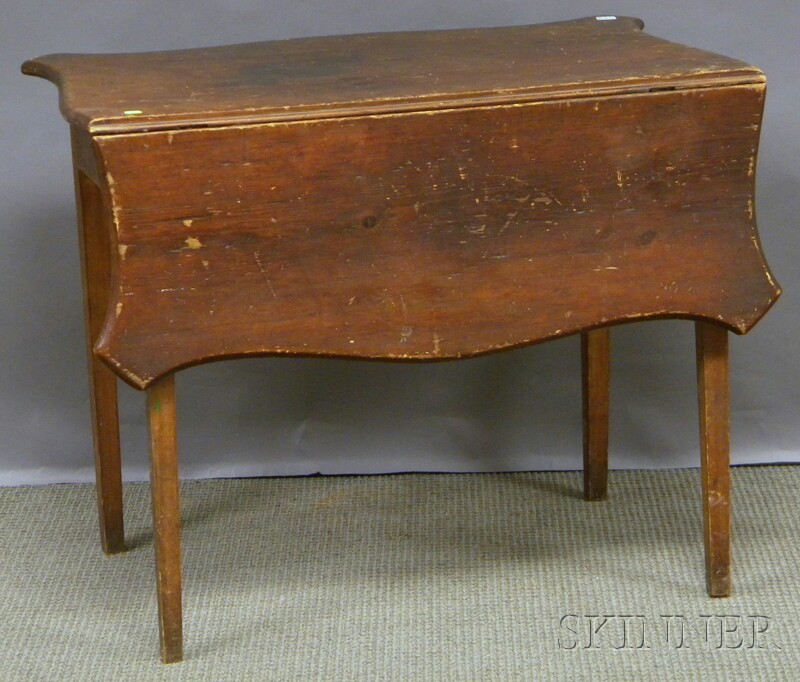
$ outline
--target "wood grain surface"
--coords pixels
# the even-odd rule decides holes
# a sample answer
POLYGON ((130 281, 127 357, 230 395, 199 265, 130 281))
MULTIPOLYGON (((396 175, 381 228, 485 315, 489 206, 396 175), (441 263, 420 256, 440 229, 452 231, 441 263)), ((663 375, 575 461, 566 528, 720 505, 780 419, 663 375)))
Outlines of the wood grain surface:
POLYGON ((755 161, 764 87, 750 85, 419 113, 94 137, 112 211, 116 271, 108 317, 95 350, 128 381, 141 388, 168 371, 206 360, 252 354, 297 354, 420 360, 461 357, 551 338, 621 321, 651 317, 707 318, 744 333, 769 307, 779 293, 758 249, 752 199, 755 161))
POLYGON ((761 71, 740 61, 660 39, 641 32, 642 21, 626 17, 587 19, 528 26, 370 34, 297 39, 175 51, 103 55, 53 54, 24 63, 23 72, 44 77, 60 84, 62 112, 70 122, 95 133, 134 131, 391 112, 643 91, 656 87, 677 88, 763 82, 761 71))

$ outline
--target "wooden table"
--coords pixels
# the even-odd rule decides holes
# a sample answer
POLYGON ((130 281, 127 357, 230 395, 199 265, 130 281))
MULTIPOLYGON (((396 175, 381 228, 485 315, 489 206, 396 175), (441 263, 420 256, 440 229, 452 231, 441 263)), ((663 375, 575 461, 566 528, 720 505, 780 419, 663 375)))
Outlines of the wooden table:
POLYGON ((254 355, 321 356, 419 361, 462 358, 577 333, 582 334, 585 497, 598 500, 606 496, 610 324, 654 318, 686 318, 696 321, 705 547, 709 595, 730 593, 728 330, 745 334, 780 295, 760 250, 754 214, 754 175, 765 89, 763 72, 742 62, 647 36, 637 18, 595 17, 539 26, 327 37, 155 53, 100 55, 53 54, 24 63, 23 71, 58 83, 63 114, 71 125, 83 265, 101 540, 107 554, 124 550, 116 378, 147 391, 151 440, 153 513, 162 660, 182 659, 180 537, 174 372, 201 362, 254 355))

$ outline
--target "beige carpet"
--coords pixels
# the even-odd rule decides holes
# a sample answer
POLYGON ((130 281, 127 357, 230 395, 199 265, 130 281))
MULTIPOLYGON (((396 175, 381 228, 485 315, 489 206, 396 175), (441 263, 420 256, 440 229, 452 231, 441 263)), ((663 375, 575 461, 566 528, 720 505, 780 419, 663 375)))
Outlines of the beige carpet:
POLYGON ((800 680, 800 543, 798 539, 800 466, 734 469, 734 597, 721 601, 705 597, 698 471, 612 472, 610 500, 591 504, 580 500, 580 473, 413 475, 193 481, 183 484, 186 661, 167 667, 157 662, 157 627, 147 485, 131 484, 126 487, 126 519, 130 552, 110 558, 102 556, 97 545, 93 487, 82 485, 0 489, 0 681, 125 680, 471 681, 476 680, 800 680))

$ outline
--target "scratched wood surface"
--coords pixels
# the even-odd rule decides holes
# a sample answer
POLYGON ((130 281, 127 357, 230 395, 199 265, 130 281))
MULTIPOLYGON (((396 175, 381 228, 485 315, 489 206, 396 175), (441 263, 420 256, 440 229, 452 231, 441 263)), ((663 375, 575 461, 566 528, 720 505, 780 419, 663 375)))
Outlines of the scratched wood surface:
POLYGON ((763 74, 756 68, 734 59, 666 41, 641 32, 642 20, 626 17, 594 18, 530 26, 372 34, 298 39, 176 51, 109 55, 51 54, 25 63, 23 72, 51 79, 60 85, 62 110, 69 121, 92 132, 113 132, 332 116, 424 109, 644 90, 659 87, 695 87, 764 81, 763 74))
POLYGON ((65 116, 73 123, 76 166, 97 184, 108 210, 102 213, 112 252, 105 321, 94 350, 119 376, 140 389, 181 366, 251 354, 290 354, 421 360, 454 358, 526 344, 631 319, 673 317, 714 320, 742 334, 764 314, 780 293, 760 252, 754 215, 754 174, 765 86, 762 72, 738 61, 646 36, 638 19, 587 20, 537 26, 322 38, 137 55, 57 55, 26 62, 23 70, 58 82, 65 116))
POLYGON ((757 245, 752 200, 754 159, 764 86, 743 86, 414 114, 95 137, 115 212, 117 271, 112 306, 96 351, 140 387, 174 368, 215 357, 255 353, 283 353, 419 359, 458 357, 558 336, 626 319, 660 316, 700 317, 719 321, 743 333, 767 310, 777 293, 757 245))

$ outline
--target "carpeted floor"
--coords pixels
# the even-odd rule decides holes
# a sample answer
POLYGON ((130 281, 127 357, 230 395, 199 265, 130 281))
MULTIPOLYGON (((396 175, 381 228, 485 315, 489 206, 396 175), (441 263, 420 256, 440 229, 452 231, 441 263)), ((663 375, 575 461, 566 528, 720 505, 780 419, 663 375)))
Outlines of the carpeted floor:
POLYGON ((705 596, 698 471, 694 470, 611 472, 609 501, 588 504, 580 499, 581 473, 456 474, 189 481, 182 484, 184 531, 184 597, 186 661, 169 667, 159 664, 148 485, 126 486, 128 553, 105 558, 98 549, 93 486, 82 485, 0 489, 0 681, 185 680, 409 681, 490 680, 800 680, 799 466, 734 468, 734 597, 714 601, 705 596))

